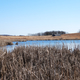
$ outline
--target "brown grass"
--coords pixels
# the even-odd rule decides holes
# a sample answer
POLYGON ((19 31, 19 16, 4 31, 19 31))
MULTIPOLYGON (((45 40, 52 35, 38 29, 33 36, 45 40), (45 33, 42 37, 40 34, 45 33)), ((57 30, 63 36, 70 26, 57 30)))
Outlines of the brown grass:
POLYGON ((0 47, 8 45, 13 45, 12 41, 4 40, 0 40, 0 47))
POLYGON ((47 47, 40 47, 29 46, 25 47, 19 47, 15 49, 11 52, 8 53, 6 52, 5 51, 3 55, 1 55, 0 60, 0 76, 1 80, 80 80, 80 50, 77 48, 73 50, 74 51, 69 50, 63 46, 62 49, 54 47, 50 47, 46 46, 47 47))
POLYGON ((64 34, 60 36, 51 36, 53 35, 45 36, 0 36, 0 46, 5 46, 6 44, 6 42, 18 41, 22 41, 33 40, 71 40, 72 38, 72 40, 76 39, 80 39, 80 33, 75 33, 71 34, 64 34))
POLYGON ((19 41, 32 40, 53 40, 57 39, 55 40, 64 39, 80 39, 80 33, 75 33, 71 34, 64 34, 60 36, 50 36, 52 35, 46 36, 0 36, 0 40, 9 40, 12 41, 10 40, 15 41, 19 41))

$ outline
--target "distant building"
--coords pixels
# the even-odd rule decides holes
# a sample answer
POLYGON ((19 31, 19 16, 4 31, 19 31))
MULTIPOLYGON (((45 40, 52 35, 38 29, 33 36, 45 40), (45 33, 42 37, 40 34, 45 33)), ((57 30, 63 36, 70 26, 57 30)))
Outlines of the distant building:
POLYGON ((55 36, 55 34, 52 34, 52 36, 55 36))
POLYGON ((62 34, 55 34, 55 36, 60 36, 62 34))
POLYGON ((62 35, 57 32, 56 34, 52 34, 52 36, 58 36, 62 35))

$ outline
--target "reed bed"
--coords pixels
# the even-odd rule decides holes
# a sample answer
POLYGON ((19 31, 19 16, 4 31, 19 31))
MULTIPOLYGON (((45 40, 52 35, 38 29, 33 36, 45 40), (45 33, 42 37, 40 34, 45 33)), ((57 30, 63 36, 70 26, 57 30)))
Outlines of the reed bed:
POLYGON ((80 80, 80 50, 77 48, 73 49, 75 50, 68 49, 63 46, 62 48, 52 47, 48 46, 44 47, 34 46, 30 46, 24 47, 24 46, 22 47, 18 47, 11 52, 4 52, 0 57, 0 79, 3 80, 80 80))
POLYGON ((12 41, 6 40, 0 40, 0 47, 8 45, 13 45, 12 41))

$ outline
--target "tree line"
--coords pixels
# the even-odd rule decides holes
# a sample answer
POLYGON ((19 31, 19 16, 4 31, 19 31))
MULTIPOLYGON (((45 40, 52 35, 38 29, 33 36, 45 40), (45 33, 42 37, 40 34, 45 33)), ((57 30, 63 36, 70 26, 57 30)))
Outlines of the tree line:
POLYGON ((62 31, 48 31, 41 33, 31 34, 31 36, 44 36, 51 35, 60 34, 58 35, 66 34, 66 32, 62 31))

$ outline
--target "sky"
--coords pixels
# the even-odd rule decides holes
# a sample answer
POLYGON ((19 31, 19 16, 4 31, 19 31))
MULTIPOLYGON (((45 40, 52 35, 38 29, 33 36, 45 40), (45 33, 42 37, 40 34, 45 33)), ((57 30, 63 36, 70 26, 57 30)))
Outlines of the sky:
POLYGON ((79 31, 80 29, 80 0, 0 0, 0 34, 18 35, 25 35, 32 34, 40 32, 51 31, 64 31, 70 33, 75 33, 79 31))

